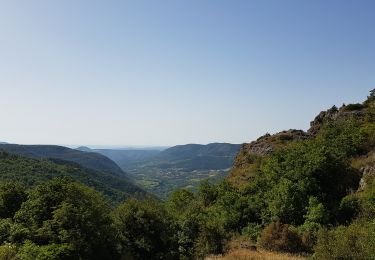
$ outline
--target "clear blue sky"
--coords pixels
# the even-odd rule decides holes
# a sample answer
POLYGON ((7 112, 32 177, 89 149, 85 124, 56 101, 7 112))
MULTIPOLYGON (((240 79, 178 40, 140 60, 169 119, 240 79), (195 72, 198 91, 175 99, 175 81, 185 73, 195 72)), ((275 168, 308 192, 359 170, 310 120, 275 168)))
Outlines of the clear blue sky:
POLYGON ((116 1, 72 0, 52 1, 48 0, 18 1, 10 0, 0 2, 0 120, 0 140, 17 143, 111 145, 169 145, 190 143, 228 142, 237 143, 248 142, 267 132, 272 133, 290 128, 307 129, 310 121, 317 113, 334 105, 365 100, 369 90, 375 87, 375 0, 316 0, 312 1, 290 0, 225 0, 150 0, 116 1))

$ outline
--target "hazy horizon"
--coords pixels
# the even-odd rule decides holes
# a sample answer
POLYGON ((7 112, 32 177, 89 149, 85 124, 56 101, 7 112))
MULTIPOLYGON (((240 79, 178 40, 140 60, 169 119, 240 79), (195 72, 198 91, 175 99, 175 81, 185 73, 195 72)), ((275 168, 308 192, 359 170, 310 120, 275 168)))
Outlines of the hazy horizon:
POLYGON ((143 1, 55 1, 38 0, 34 1, 2 1, 0 11, 0 84, 2 107, 0 111, 1 124, 0 141, 24 144, 47 144, 99 146, 169 146, 192 143, 205 144, 215 142, 242 143, 251 141, 266 133, 274 133, 291 128, 306 130, 315 116, 333 105, 361 102, 375 86, 375 15, 375 2, 370 0, 356 1, 298 1, 294 0, 274 1, 143 1))

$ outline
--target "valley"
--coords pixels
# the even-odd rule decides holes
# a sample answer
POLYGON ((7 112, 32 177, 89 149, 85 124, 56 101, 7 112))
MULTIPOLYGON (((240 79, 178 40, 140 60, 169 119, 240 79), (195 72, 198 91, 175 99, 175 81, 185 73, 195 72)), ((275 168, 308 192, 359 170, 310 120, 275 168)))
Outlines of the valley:
POLYGON ((233 164, 234 159, 240 148, 239 144, 217 143, 213 143, 206 145, 190 144, 171 147, 164 150, 147 150, 143 149, 131 150, 91 149, 87 147, 82 147, 76 148, 82 151, 87 151, 99 153, 106 156, 118 164, 131 180, 147 191, 163 199, 164 199, 173 191, 181 188, 195 191, 201 182, 207 179, 214 184, 228 175, 233 164))

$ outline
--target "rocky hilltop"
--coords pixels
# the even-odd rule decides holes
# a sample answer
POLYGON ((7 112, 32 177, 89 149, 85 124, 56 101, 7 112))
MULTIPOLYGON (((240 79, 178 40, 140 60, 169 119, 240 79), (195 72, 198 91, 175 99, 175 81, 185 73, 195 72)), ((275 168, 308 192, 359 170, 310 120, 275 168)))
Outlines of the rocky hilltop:
MULTIPOLYGON (((339 108, 333 106, 329 109, 325 111, 321 111, 310 123, 310 127, 307 131, 292 129, 280 132, 272 135, 268 133, 249 143, 242 144, 241 148, 234 161, 234 166, 230 174, 229 179, 232 183, 239 185, 249 180, 254 175, 260 164, 262 159, 275 151, 292 143, 317 138, 324 127, 335 122, 347 122, 351 120, 365 122, 374 120, 375 116, 373 112, 375 104, 375 89, 370 91, 370 95, 366 101, 362 103, 343 105, 339 108)), ((363 174, 363 176, 370 176, 375 175, 375 155, 362 155, 368 163, 367 165, 362 165, 358 168, 363 174)), ((366 182, 364 178, 360 183, 363 187, 366 182)))

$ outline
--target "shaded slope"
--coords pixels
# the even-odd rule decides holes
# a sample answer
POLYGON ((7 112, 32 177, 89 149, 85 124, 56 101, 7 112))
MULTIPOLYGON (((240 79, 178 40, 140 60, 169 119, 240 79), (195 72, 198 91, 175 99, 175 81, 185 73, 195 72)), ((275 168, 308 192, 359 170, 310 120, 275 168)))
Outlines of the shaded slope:
POLYGON ((7 152, 24 156, 37 159, 46 158, 58 159, 77 163, 84 167, 95 170, 106 172, 114 173, 119 175, 123 175, 124 173, 118 165, 114 162, 108 158, 100 154, 92 152, 85 152, 72 149, 65 147, 54 145, 29 145, 7 144, 0 144, 0 149, 7 152))
POLYGON ((109 158, 115 162, 122 169, 126 171, 126 169, 134 164, 148 161, 152 159, 161 152, 158 150, 135 149, 126 149, 122 150, 118 149, 91 149, 87 147, 78 147, 77 150, 89 152, 93 152, 101 154, 109 158))
POLYGON ((213 170, 229 168, 233 166, 233 160, 242 145, 237 144, 221 143, 213 143, 208 145, 194 144, 180 145, 169 148, 162 152, 154 158, 153 162, 159 164, 161 168, 170 168, 168 167, 183 168, 189 170, 196 170, 209 169, 213 170))
POLYGON ((126 179, 122 177, 109 173, 102 172, 82 167, 76 163, 63 161, 56 159, 51 160, 43 159, 37 159, 29 158, 4 152, 0 152, 0 181, 19 181, 29 187, 34 186, 58 176, 68 176, 75 180, 93 188, 101 192, 110 198, 111 200, 119 202, 130 196, 145 193, 142 189, 133 184, 126 179))

